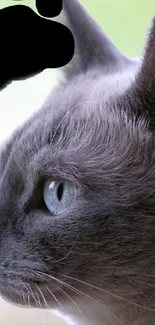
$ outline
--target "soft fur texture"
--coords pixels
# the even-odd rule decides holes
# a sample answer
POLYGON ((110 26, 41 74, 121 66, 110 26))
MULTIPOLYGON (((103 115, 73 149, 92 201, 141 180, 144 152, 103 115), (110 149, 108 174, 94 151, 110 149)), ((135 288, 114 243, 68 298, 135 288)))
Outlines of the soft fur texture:
POLYGON ((17 304, 51 308, 56 308, 68 315, 79 325, 152 325, 155 321, 155 166, 154 110, 155 106, 155 21, 153 21, 144 56, 140 62, 125 57, 114 46, 76 0, 64 0, 64 13, 68 25, 74 34, 77 46, 72 64, 64 68, 68 81, 53 92, 41 110, 26 122, 24 126, 17 130, 1 152, 0 165, 1 180, 0 185, 0 226, 1 232, 0 259, 0 291, 2 296, 17 304), (43 199, 43 185, 50 176, 73 182, 77 189, 77 195, 65 213, 58 216, 52 216, 45 206, 43 199))

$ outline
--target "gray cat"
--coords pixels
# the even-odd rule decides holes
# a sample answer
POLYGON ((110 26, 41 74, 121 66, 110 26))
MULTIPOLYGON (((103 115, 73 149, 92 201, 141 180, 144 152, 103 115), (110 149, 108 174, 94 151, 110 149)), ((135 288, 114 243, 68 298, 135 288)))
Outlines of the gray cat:
POLYGON ((43 107, 19 129, 14 134, 1 153, 0 164, 0 227, 1 231, 0 242, 0 294, 6 299, 20 306, 24 305, 53 309, 57 308, 65 314, 69 315, 79 325, 151 325, 155 323, 155 138, 154 134, 155 84, 155 18, 153 21, 144 55, 141 61, 130 59, 121 54, 76 0, 64 0, 65 20, 75 36, 76 49, 72 64, 65 67, 66 82, 53 92, 43 107))

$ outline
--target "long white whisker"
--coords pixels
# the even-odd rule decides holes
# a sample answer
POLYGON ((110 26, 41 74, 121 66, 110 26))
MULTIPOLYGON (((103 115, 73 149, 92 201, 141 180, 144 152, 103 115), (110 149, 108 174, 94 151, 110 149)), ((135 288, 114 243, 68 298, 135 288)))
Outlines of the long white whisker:
POLYGON ((24 300, 24 305, 28 307, 25 297, 24 292, 22 292, 23 302, 24 300))
MULTIPOLYGON (((26 299, 24 293, 22 291, 22 296, 25 306, 29 307, 26 301, 26 299)), ((14 286, 14 289, 17 293, 19 297, 19 292, 14 286)))
POLYGON ((29 288, 30 293, 36 304, 36 306, 38 306, 39 308, 38 302, 32 289, 30 285, 31 284, 27 284, 27 285, 29 288))
MULTIPOLYGON (((28 294, 28 289, 26 285, 25 285, 23 281, 22 280, 22 284, 25 288, 28 294)), ((30 307, 29 304, 26 303, 27 308, 28 307, 30 307)), ((24 301, 26 302, 26 300, 24 301)), ((23 294, 24 296, 24 293, 23 294)))
MULTIPOLYGON (((63 293, 65 296, 69 298, 69 301, 70 299, 76 308, 80 313, 84 319, 86 319, 84 315, 79 307, 71 297, 61 288, 59 286, 52 283, 52 287, 53 286, 63 293)), ((51 284, 50 281, 49 283, 51 284)), ((56 280, 58 280, 57 278, 56 280)))
POLYGON ((86 294, 82 291, 72 286, 67 284, 68 283, 62 282, 61 281, 62 285, 63 285, 68 288, 72 291, 78 294, 83 297, 83 296, 94 302, 99 305, 107 311, 116 319, 120 322, 120 324, 124 325, 124 323, 110 310, 97 300, 86 294))
POLYGON ((52 291, 45 285, 45 288, 49 291, 47 292, 51 292, 50 293, 58 304, 62 309, 64 311, 65 311, 64 307, 62 305, 52 291))
POLYGON ((52 263, 57 263, 62 261, 66 259, 70 254, 75 246, 76 243, 79 236, 78 234, 77 238, 76 238, 74 243, 69 251, 65 256, 58 260, 52 261, 52 263))
MULTIPOLYGON (((73 292, 74 292, 82 297, 85 297, 90 300, 101 306, 104 310, 108 311, 112 316, 120 322, 120 324, 124 325, 124 323, 110 310, 101 303, 90 296, 81 291, 74 287, 59 279, 55 277, 40 271, 35 270, 31 269, 27 269, 30 271, 31 271, 40 276, 44 278, 42 279, 46 279, 46 280, 51 286, 51 282, 47 281, 48 280, 44 277, 48 277, 53 280, 63 285, 67 288, 68 288, 73 292)), ((52 284, 53 286, 53 283, 52 284)))
POLYGON ((44 275, 44 279, 46 275, 48 277, 49 277, 53 280, 54 280, 68 288, 72 291, 78 294, 83 297, 83 296, 89 299, 90 300, 91 300, 99 305, 107 311, 116 319, 120 322, 120 324, 124 325, 124 324, 115 314, 102 304, 98 301, 86 294, 70 285, 61 280, 56 278, 52 276, 39 271, 34 271, 38 274, 44 275))
POLYGON ((41 304, 40 298, 38 293, 36 291, 36 295, 38 299, 38 303, 40 308, 42 307, 41 304))
MULTIPOLYGON (((140 305, 136 303, 121 297, 108 291, 98 287, 91 284, 78 279, 73 277, 62 274, 59 273, 59 275, 78 282, 88 286, 95 289, 103 292, 107 294, 120 300, 122 300, 128 303, 144 309, 147 310, 145 309, 155 312, 155 309, 154 309, 140 305)), ((52 272, 57 274, 57 272, 53 272, 55 271, 52 272)))
POLYGON ((50 309, 50 307, 47 302, 41 290, 37 284, 36 286, 37 288, 40 293, 40 295, 41 295, 47 309, 50 309))
POLYGON ((30 295, 28 289, 27 291, 28 302, 28 306, 30 309, 30 295))

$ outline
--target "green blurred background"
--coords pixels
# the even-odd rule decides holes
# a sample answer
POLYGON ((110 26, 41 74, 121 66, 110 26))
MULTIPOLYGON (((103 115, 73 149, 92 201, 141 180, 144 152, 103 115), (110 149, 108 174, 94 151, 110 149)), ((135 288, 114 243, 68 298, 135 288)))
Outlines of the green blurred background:
MULTIPOLYGON (((152 18, 155 13, 155 0, 80 0, 81 2, 109 36, 118 47, 122 51, 126 54, 130 56, 138 56, 141 52, 143 48, 147 29, 152 18)), ((0 0, 0 8, 5 7, 12 4, 17 4, 17 2, 13 0, 0 0)), ((35 0, 22 0, 21 2, 34 8, 35 6, 35 0)))
POLYGON ((155 13, 155 0, 80 0, 82 4, 86 7, 96 20, 100 24, 104 30, 121 51, 130 56, 139 56, 142 51, 144 46, 147 33, 147 30, 151 20, 155 13))

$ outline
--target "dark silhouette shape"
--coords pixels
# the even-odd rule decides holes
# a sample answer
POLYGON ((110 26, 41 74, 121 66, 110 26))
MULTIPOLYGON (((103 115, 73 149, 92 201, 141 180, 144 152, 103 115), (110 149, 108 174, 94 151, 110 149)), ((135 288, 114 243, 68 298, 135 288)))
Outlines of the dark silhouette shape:
POLYGON ((47 68, 58 68, 67 64, 72 59, 74 52, 74 39, 70 30, 65 26, 56 22, 41 17, 30 8, 24 5, 17 5, 9 7, 0 10, 1 49, 0 54, 0 88, 4 87, 9 81, 24 78, 36 74, 47 68))
POLYGON ((36 0, 36 6, 38 11, 40 15, 47 17, 54 17, 60 14, 60 13, 62 9, 62 0, 36 0))

